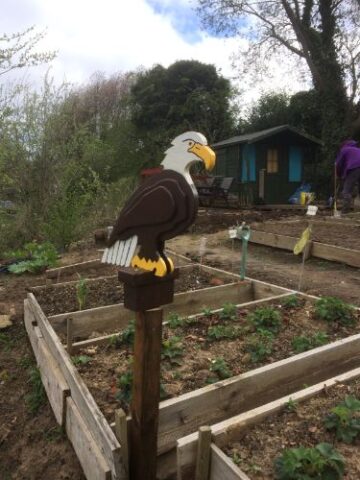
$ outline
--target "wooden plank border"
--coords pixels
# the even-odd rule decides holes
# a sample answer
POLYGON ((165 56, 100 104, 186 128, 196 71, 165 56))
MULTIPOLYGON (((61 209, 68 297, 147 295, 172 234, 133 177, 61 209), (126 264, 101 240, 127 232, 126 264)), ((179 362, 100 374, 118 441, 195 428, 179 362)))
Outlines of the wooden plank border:
MULTIPOLYGON (((265 418, 285 408, 290 399, 296 402, 302 402, 318 394, 322 391, 338 383, 345 383, 360 377, 360 368, 356 368, 325 380, 312 386, 282 397, 271 402, 228 419, 211 427, 213 444, 219 448, 225 445, 232 440, 236 439, 241 432, 250 426, 260 422, 265 418)), ((195 467, 198 438, 198 431, 192 434, 178 440, 177 445, 177 466, 178 480, 186 480, 193 472, 195 467)), ((217 462, 224 465, 215 465, 216 470, 210 473, 210 480, 249 480, 251 479, 234 464, 230 471, 229 466, 230 459, 224 454, 215 449, 218 454, 217 462), (225 475, 219 476, 220 473, 225 475)))

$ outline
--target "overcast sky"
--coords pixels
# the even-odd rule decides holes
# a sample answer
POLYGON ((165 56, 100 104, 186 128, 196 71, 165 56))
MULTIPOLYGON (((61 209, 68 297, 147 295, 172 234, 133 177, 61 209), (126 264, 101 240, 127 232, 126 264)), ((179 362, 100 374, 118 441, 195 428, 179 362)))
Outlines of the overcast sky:
MULTIPOLYGON (((239 38, 217 38, 202 31, 192 4, 193 0, 0 0, 1 9, 0 22, 0 34, 21 31, 32 25, 36 25, 38 31, 47 28, 47 35, 41 43, 41 50, 57 50, 57 58, 52 62, 51 73, 58 81, 66 80, 73 83, 85 83, 96 70, 110 75, 116 72, 134 70, 141 66, 149 68, 158 63, 166 67, 178 60, 191 59, 214 64, 222 74, 228 78, 234 77, 235 73, 231 66, 231 56, 239 47, 239 38)), ((263 84, 245 92, 247 99, 252 98, 261 90, 277 87, 295 91, 302 86, 293 81, 286 80, 279 67, 270 83, 265 77, 263 84)), ((36 80, 45 70, 37 68, 32 70, 31 78, 36 80)))

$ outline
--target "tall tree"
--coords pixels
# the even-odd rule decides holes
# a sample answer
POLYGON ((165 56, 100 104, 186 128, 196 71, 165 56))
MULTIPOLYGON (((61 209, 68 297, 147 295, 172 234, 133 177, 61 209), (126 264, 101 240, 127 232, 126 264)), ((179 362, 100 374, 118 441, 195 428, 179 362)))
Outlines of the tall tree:
MULTIPOLYGON (((237 0, 198 0, 198 12, 207 27, 229 35, 238 34, 246 37, 250 43, 250 53, 256 53, 259 59, 264 59, 264 51, 269 56, 273 52, 292 55, 300 60, 299 65, 306 65, 310 73, 314 87, 321 99, 322 137, 324 141, 324 156, 328 162, 333 161, 335 150, 341 138, 348 132, 353 113, 352 100, 359 95, 359 75, 360 41, 358 33, 359 29, 359 9, 357 0, 237 0)), ((245 61, 245 67, 249 67, 245 61)))
POLYGON ((133 104, 133 121, 144 146, 143 152, 147 157, 149 165, 156 164, 162 156, 164 149, 173 137, 187 130, 196 130, 205 134, 210 142, 218 140, 232 134, 234 126, 234 116, 231 104, 233 93, 230 82, 219 74, 214 66, 195 61, 179 61, 166 68, 158 65, 140 75, 132 90, 133 104))

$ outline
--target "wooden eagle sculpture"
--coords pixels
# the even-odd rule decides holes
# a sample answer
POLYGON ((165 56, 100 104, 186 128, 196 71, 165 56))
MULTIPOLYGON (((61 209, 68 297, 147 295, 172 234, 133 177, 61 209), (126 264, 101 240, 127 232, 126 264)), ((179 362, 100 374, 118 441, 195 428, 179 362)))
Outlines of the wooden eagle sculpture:
POLYGON ((173 261, 164 254, 165 241, 170 239, 182 233, 194 222, 198 207, 198 195, 190 174, 191 165, 202 160, 207 170, 211 170, 215 164, 215 153, 207 144, 205 136, 197 132, 187 132, 178 136, 172 141, 172 145, 165 153, 165 158, 161 164, 163 168, 162 172, 149 178, 130 196, 122 210, 113 228, 109 241, 102 258, 102 262, 126 267, 131 266, 151 271, 157 276, 162 277, 174 270, 173 261))

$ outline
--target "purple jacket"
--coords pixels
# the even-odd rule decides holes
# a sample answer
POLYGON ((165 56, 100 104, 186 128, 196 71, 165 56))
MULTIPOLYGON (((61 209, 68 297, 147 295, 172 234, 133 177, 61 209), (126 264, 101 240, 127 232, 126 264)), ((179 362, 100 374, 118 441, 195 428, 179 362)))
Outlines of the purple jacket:
POLYGON ((356 168, 360 168, 360 147, 357 146, 357 142, 353 140, 346 140, 342 145, 337 156, 336 161, 336 172, 339 177, 345 178, 350 170, 352 170, 356 168))

